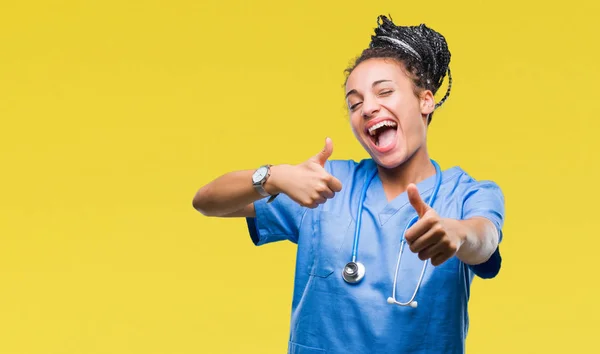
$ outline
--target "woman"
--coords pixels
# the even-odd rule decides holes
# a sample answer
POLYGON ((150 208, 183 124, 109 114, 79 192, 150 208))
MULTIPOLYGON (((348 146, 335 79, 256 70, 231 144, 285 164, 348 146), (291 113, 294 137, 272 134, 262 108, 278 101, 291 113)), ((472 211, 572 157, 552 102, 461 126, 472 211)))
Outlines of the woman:
POLYGON ((500 268, 499 243, 501 239, 504 214, 504 200, 500 188, 493 182, 475 180, 459 167, 442 170, 428 155, 426 139, 433 112, 447 99, 451 89, 450 54, 444 37, 424 25, 411 27, 397 26, 385 16, 380 16, 370 45, 347 71, 346 97, 353 133, 372 158, 358 161, 329 160, 334 145, 328 138, 323 150, 302 164, 294 165, 263 166, 256 170, 232 172, 222 176, 199 190, 194 199, 194 207, 204 215, 246 217, 251 237, 256 246, 284 239, 298 244, 289 353, 463 353, 468 325, 467 307, 470 284, 475 275, 485 278, 495 277, 500 268), (448 92, 436 105, 434 97, 447 73, 449 78, 448 92))

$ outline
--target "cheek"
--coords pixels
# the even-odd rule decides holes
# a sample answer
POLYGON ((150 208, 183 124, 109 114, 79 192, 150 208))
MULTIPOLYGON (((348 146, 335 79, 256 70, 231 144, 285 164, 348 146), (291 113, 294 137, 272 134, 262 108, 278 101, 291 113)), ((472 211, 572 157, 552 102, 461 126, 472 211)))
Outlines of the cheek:
POLYGON ((356 114, 352 114, 350 117, 350 124, 353 134, 357 137, 360 135, 359 132, 361 128, 359 127, 361 126, 360 117, 358 118, 357 119, 356 114))
POLYGON ((425 139, 425 127, 419 117, 414 117, 401 121, 401 125, 398 131, 399 137, 404 143, 409 150, 413 150, 424 143, 425 139))

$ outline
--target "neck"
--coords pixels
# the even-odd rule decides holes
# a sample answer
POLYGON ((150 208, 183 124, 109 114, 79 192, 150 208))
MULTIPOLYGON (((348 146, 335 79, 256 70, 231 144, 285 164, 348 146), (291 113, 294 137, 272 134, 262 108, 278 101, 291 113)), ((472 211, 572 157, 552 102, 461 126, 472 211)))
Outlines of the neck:
POLYGON ((430 177, 435 174, 435 168, 431 162, 427 152, 425 148, 421 148, 406 161, 397 167, 390 169, 378 166, 378 171, 388 202, 392 200, 402 193, 406 191, 407 187, 410 183, 416 184, 430 177))

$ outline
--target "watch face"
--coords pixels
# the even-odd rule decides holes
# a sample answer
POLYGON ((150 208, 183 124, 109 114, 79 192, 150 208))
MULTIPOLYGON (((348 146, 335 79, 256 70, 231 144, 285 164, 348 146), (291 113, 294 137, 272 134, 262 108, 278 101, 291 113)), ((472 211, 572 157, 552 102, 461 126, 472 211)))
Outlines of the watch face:
POLYGON ((263 180, 267 174, 268 168, 263 166, 256 170, 254 174, 253 175, 253 182, 256 183, 257 183, 263 180))

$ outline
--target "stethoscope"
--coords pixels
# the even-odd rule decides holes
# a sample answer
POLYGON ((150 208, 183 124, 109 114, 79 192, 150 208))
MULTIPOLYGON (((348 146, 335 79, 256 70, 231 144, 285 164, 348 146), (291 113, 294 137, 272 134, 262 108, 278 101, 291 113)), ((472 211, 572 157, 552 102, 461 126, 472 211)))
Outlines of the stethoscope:
MULTIPOLYGON (((361 224, 363 206, 366 195, 367 189, 372 180, 377 174, 377 168, 373 173, 368 175, 361 193, 358 209, 356 216, 356 222, 352 255, 352 260, 346 264, 343 270, 343 278, 347 283, 354 284, 358 283, 364 278, 366 269, 362 263, 357 261, 357 254, 359 235, 361 224)), ((397 277, 405 242, 404 236, 406 231, 417 222, 419 217, 417 215, 410 220, 403 232, 401 237, 400 248, 395 273, 393 285, 392 296, 387 299, 388 304, 396 304, 402 306, 409 306, 413 308, 417 307, 418 303, 414 300, 422 281, 428 261, 425 261, 416 287, 412 296, 408 302, 400 302, 396 300, 397 277)), ((437 196, 441 183, 442 175, 440 167, 434 160, 430 160, 436 169, 436 182, 432 193, 427 203, 430 207, 433 205, 437 196)))

